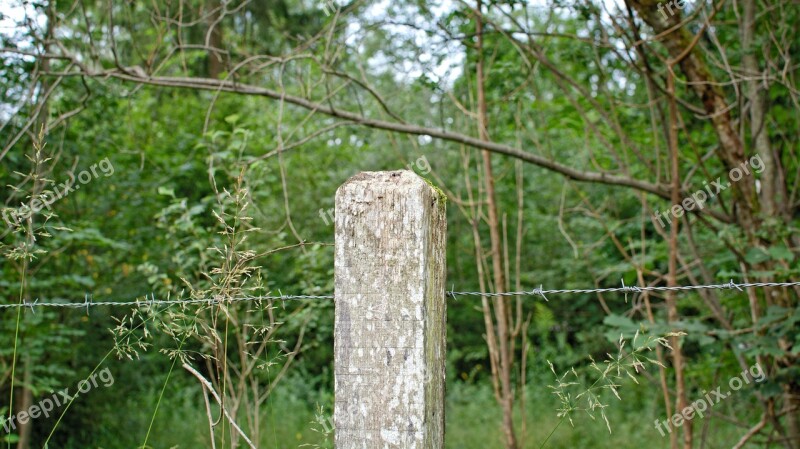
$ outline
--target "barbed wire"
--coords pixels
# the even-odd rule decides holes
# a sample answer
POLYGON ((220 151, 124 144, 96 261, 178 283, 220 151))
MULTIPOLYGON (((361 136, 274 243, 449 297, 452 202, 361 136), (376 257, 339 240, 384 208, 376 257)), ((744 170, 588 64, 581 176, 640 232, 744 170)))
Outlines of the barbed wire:
POLYGON ((157 300, 152 292, 149 297, 145 295, 144 299, 131 301, 93 301, 91 295, 86 295, 84 302, 39 302, 38 299, 32 302, 24 301, 20 303, 0 304, 0 309, 15 308, 23 307, 33 309, 39 307, 71 308, 78 309, 86 308, 88 314, 89 307, 106 306, 149 307, 163 305, 171 306, 178 305, 204 304, 208 305, 244 302, 275 301, 326 300, 332 300, 334 295, 291 295, 269 296, 249 296, 231 297, 219 296, 212 298, 197 298, 170 300, 157 300))
POLYGON ((461 296, 484 296, 488 297, 507 296, 540 296, 548 301, 547 295, 554 294, 580 294, 621 292, 630 293, 635 293, 649 291, 678 291, 708 289, 736 289, 742 292, 744 288, 755 287, 787 287, 800 286, 800 282, 777 282, 735 283, 732 279, 728 283, 720 284, 698 285, 668 286, 626 286, 622 280, 622 287, 579 289, 562 289, 546 290, 541 286, 531 291, 492 293, 470 292, 447 292, 447 294, 454 297, 461 296))
MULTIPOLYGON (((116 301, 104 301, 94 302, 91 295, 85 295, 84 302, 39 302, 38 299, 32 302, 24 301, 18 303, 0 304, 0 309, 23 308, 29 308, 33 312, 35 308, 44 307, 86 309, 88 315, 89 308, 98 306, 143 307, 202 304, 209 305, 243 302, 270 302, 324 300, 333 300, 335 295, 277 295, 228 297, 222 296, 211 298, 198 298, 167 300, 156 299, 153 293, 141 300, 114 302, 116 301)), ((732 280, 723 284, 668 286, 626 286, 623 279, 621 287, 578 289, 545 289, 541 286, 529 291, 523 291, 492 293, 485 293, 474 291, 446 291, 445 295, 456 299, 460 296, 505 297, 528 296, 538 296, 549 302, 547 295, 573 294, 612 293, 616 292, 633 293, 639 293, 649 291, 681 291, 711 289, 735 289, 743 292, 745 288, 766 287, 800 287, 800 282, 772 282, 736 283, 732 280)))

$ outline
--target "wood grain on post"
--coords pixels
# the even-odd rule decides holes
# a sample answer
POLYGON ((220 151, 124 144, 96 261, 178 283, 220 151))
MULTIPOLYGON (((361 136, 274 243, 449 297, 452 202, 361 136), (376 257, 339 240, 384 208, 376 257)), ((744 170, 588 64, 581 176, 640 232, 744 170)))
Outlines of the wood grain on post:
POLYGON ((335 210, 335 404, 334 417, 336 449, 440 449, 444 447, 444 393, 446 314, 445 281, 446 271, 445 248, 446 232, 445 199, 443 194, 411 171, 362 172, 347 181, 337 190, 335 210))

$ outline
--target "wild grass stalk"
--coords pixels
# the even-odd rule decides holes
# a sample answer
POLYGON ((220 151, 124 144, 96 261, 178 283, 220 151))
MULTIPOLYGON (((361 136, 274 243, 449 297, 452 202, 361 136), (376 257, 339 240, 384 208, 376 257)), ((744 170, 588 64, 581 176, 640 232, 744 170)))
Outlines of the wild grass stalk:
POLYGON ((573 414, 584 411, 593 421, 598 413, 604 421, 610 434, 611 426, 605 410, 609 405, 602 397, 602 392, 609 391, 619 400, 623 400, 619 393, 621 379, 628 378, 638 384, 637 374, 649 365, 663 366, 662 362, 643 355, 659 346, 672 350, 668 338, 687 335, 682 332, 670 332, 662 336, 648 336, 641 340, 638 329, 633 338, 630 351, 624 350, 627 342, 621 334, 616 355, 607 354, 607 358, 600 364, 590 357, 590 368, 599 375, 588 388, 582 388, 583 384, 582 379, 574 367, 560 375, 556 371, 552 363, 547 361, 556 379, 556 383, 549 386, 558 399, 557 416, 561 419, 540 446, 540 449, 545 446, 565 418, 574 428, 573 414))

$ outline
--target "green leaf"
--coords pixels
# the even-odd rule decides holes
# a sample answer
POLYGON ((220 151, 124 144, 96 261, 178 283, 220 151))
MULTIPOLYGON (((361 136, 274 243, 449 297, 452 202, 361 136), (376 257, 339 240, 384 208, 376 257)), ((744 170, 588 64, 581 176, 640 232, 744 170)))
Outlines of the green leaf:
POLYGON ((159 187, 158 188, 158 194, 160 195, 164 195, 169 196, 175 199, 175 195, 174 190, 175 189, 161 186, 159 187))
POLYGON ((773 305, 768 307, 766 312, 758 321, 758 326, 767 326, 782 320, 786 318, 787 316, 788 309, 778 306, 773 305))
POLYGON ((622 329, 622 328, 635 330, 638 329, 638 325, 631 320, 630 318, 619 315, 612 314, 605 317, 603 321, 607 326, 609 326, 622 329))
POLYGON ((745 256, 745 260, 750 264, 757 264, 769 260, 769 256, 763 249, 754 247, 749 249, 745 256))
POLYGON ((777 260, 794 261, 794 254, 787 248, 783 245, 776 245, 769 248, 768 251, 773 260, 777 260))

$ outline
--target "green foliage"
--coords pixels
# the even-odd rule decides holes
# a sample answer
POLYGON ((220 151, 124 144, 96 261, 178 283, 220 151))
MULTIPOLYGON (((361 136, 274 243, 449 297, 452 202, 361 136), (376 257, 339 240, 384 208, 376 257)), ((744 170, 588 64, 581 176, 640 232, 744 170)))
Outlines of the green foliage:
MULTIPOLYGON (((469 209, 483 201, 481 155, 461 143, 359 127, 282 101, 221 91, 134 84, 112 77, 43 75, 43 59, 4 52, 0 54, 0 152, 19 134, 19 141, 0 157, 3 210, 29 203, 93 162, 109 156, 116 173, 76 191, 23 224, 0 230, 0 302, 83 302, 88 295, 97 301, 333 292, 333 226, 319 216, 332 208, 336 187, 361 170, 397 169, 424 154, 434 170, 425 176, 448 196, 448 284, 459 290, 479 290, 475 241, 490 248, 486 221, 470 222, 469 209), (45 118, 52 124, 46 137, 24 127, 45 118), (59 81, 54 94, 44 99, 44 83, 59 81), (43 117, 34 116, 44 101, 43 117)), ((471 4, 395 0, 379 7, 369 2, 338 3, 347 11, 335 25, 315 1, 189 2, 30 2, 30 15, 59 17, 58 46, 41 47, 42 30, 0 31, 0 47, 45 53, 69 50, 94 72, 139 68, 154 77, 209 79, 212 54, 205 47, 215 4, 232 12, 220 21, 222 43, 220 79, 310 99, 375 120, 397 115, 404 124, 429 126, 468 136, 477 136, 475 24, 471 4)), ((213 381, 224 381, 222 355, 233 355, 227 366, 235 372, 254 361, 250 385, 271 391, 258 413, 242 404, 241 415, 261 424, 262 447, 330 446, 324 426, 333 403, 333 303, 323 301, 298 304, 270 303, 130 311, 119 308, 22 310, 0 309, 0 412, 7 417, 11 382, 21 386, 24 376, 10 374, 14 362, 28 370, 34 400, 81 377, 111 350, 124 360, 113 365, 121 380, 114 388, 81 398, 60 423, 50 447, 138 447, 152 421, 151 447, 209 447, 201 388, 175 361, 195 363, 213 381), (293 357, 286 377, 276 368, 293 357), (263 341, 268 349, 256 354, 251 347, 263 341)), ((662 89, 649 85, 663 81, 665 52, 659 41, 631 48, 627 44, 650 31, 610 28, 602 4, 555 1, 544 7, 515 0, 485 2, 485 87, 491 139, 579 170, 602 171, 666 186, 670 180, 663 130, 668 127, 662 89), (510 33, 519 22, 533 31, 510 33)), ((559 422, 552 409, 569 418, 580 409, 604 419, 553 434, 550 447, 597 447, 596 436, 612 420, 621 430, 602 442, 611 447, 657 446, 638 417, 660 416, 657 388, 626 388, 626 401, 609 408, 602 392, 614 394, 626 368, 635 381, 642 345, 606 357, 608 342, 682 330, 689 388, 696 390, 739 368, 736 356, 771 359, 768 381, 757 390, 772 399, 800 376, 794 360, 800 350, 796 291, 785 292, 794 303, 771 304, 771 292, 723 290, 716 297, 733 329, 722 327, 702 294, 680 292, 678 321, 669 321, 661 295, 651 295, 652 320, 640 295, 573 295, 548 302, 523 298, 528 366, 513 370, 514 385, 526 384, 529 432, 523 444, 535 448, 559 422), (576 368, 558 377, 558 398, 541 386, 549 382, 548 363, 576 368), (754 324, 750 300, 765 306, 754 324)), ((497 200, 509 249, 509 285, 553 288, 616 287, 621 279, 661 283, 668 271, 669 245, 650 220, 652 209, 664 210, 666 201, 617 186, 574 182, 541 167, 493 156, 497 200)), ((695 219, 680 228, 681 280, 742 281, 748 279, 796 280, 800 274, 797 210, 786 210, 787 220, 766 217, 752 240, 733 222, 704 227, 695 219)), ((498 447, 497 408, 489 386, 491 372, 480 300, 461 298, 448 303, 448 448, 498 447)), ((787 188, 797 185, 800 118, 789 55, 797 54, 797 7, 759 14, 755 47, 767 70, 787 66, 780 83, 764 75, 768 120, 764 128, 783 162, 787 188)), ((693 191, 725 172, 713 123, 700 117, 690 84, 679 78, 679 167, 684 188, 693 191)), ((722 80, 742 66, 741 30, 734 28, 739 12, 727 4, 717 14, 712 42, 702 39, 697 46, 726 48, 725 64, 713 57, 711 71, 722 80)), ((750 102, 735 83, 720 83, 739 128, 746 129, 750 102)), ((714 444, 729 447, 738 441, 738 428, 714 421, 714 444)), ((56 422, 52 419, 35 421, 33 442, 44 441, 56 422)), ((759 419, 744 405, 749 396, 725 411, 743 421, 759 419)), ((708 204, 736 216, 733 194, 727 193, 708 204)), ((67 59, 47 58, 51 74, 78 70, 67 59)), ((753 137, 745 130, 744 152, 752 155, 753 137)))

